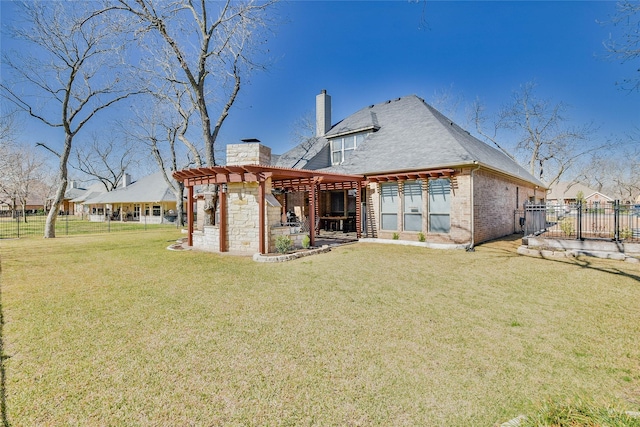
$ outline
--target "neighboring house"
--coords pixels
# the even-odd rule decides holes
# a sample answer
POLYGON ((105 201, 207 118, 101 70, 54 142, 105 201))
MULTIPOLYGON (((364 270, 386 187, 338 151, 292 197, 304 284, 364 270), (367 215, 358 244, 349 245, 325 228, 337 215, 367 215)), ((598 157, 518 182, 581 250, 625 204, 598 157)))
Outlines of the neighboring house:
POLYGON ((126 174, 121 186, 112 191, 97 194, 84 198, 82 203, 89 214, 90 221, 97 222, 109 220, 130 221, 138 221, 150 224, 157 224, 171 222, 175 222, 177 217, 175 196, 163 177, 163 172, 158 172, 130 183, 130 177, 126 174))
POLYGON ((173 176, 185 183, 190 195, 187 207, 192 207, 194 186, 206 184, 224 184, 219 228, 213 238, 202 237, 208 230, 189 231, 196 237, 195 246, 217 251, 239 250, 235 240, 239 227, 232 218, 231 209, 238 210, 238 192, 252 191, 251 202, 243 199, 244 211, 255 211, 257 231, 255 237, 241 232, 247 252, 253 250, 263 253, 270 251, 282 220, 280 211, 294 212, 310 224, 312 237, 321 230, 353 231, 360 237, 422 241, 430 244, 469 248, 477 243, 511 234, 520 229, 518 212, 526 201, 545 202, 546 186, 501 152, 475 138, 416 96, 408 96, 366 107, 331 126, 331 97, 324 91, 316 97, 317 136, 279 156, 272 166, 262 154, 269 150, 258 144, 238 144, 228 146, 228 166, 179 171, 173 176), (243 147, 253 154, 243 153, 243 147))
POLYGON ((74 201, 74 200, 78 198, 82 198, 86 194, 88 190, 79 186, 79 183, 76 181, 70 181, 66 191, 63 198, 61 209, 66 215, 80 215, 83 213, 83 209, 82 205, 74 201))
POLYGON ((79 194, 72 198, 68 199, 68 206, 73 208, 73 214, 84 217, 88 217, 90 212, 89 206, 84 204, 85 202, 102 194, 107 192, 107 191, 103 183, 97 182, 84 189, 80 189, 74 183, 73 188, 67 189, 65 196, 65 201, 67 201, 67 196, 71 196, 74 194, 79 194))
POLYGON ((546 198, 548 205, 558 205, 573 204, 577 203, 579 193, 581 193, 585 203, 590 206, 612 202, 614 202, 612 198, 604 194, 590 188, 580 183, 570 182, 559 182, 550 188, 546 198))

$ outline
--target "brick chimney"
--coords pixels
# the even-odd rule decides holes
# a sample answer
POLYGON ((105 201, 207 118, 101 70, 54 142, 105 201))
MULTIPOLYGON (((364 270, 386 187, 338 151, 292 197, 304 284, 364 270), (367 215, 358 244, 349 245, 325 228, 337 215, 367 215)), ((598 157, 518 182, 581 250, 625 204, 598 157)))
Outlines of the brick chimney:
POLYGON ((320 94, 316 96, 316 136, 323 136, 330 130, 331 126, 331 97, 327 94, 326 90, 323 89, 320 94))

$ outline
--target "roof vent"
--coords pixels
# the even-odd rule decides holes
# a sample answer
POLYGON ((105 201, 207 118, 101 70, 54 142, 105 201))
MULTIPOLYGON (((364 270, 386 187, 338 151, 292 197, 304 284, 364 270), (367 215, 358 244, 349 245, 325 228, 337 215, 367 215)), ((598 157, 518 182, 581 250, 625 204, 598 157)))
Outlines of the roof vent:
POLYGON ((368 107, 371 108, 375 107, 374 106, 374 104, 372 104, 368 107))
POLYGON ((392 101, 390 100, 388 100, 387 99, 386 104, 388 104, 392 101))

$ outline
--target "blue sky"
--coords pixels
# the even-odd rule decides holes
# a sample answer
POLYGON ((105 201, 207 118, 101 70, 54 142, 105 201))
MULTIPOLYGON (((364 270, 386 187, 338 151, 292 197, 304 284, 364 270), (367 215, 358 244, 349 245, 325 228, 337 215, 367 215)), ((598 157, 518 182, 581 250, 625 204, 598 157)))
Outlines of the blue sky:
POLYGON ((288 18, 289 23, 280 26, 269 47, 276 61, 268 72, 254 75, 232 114, 222 136, 227 143, 254 136, 280 154, 292 145, 291 130, 296 119, 315 108, 315 95, 325 88, 332 97, 333 123, 368 105, 415 93, 429 102, 437 92, 448 91, 470 102, 479 97, 489 108, 496 109, 508 102, 513 92, 526 82, 536 81, 538 96, 570 105, 569 115, 577 123, 593 122, 599 126, 602 137, 627 132, 640 125, 640 93, 627 93, 614 84, 632 75, 639 66, 607 60, 603 42, 615 28, 597 22, 609 20, 617 5, 612 1, 428 1, 424 10, 427 26, 420 28, 424 3, 401 1, 295 1, 279 5, 281 15, 288 18))
MULTIPOLYGON (((512 92, 525 82, 536 81, 537 96, 570 105, 569 116, 578 124, 592 121, 600 127, 599 138, 628 133, 640 126, 640 93, 621 90, 615 82, 637 74, 638 64, 621 64, 617 61, 607 60, 603 42, 616 28, 597 22, 609 20, 615 12, 616 1, 436 1, 418 2, 396 0, 392 1, 295 1, 279 3, 277 13, 281 24, 276 27, 268 45, 272 63, 268 70, 253 75, 241 94, 221 132, 219 144, 234 143, 243 138, 258 138, 276 153, 282 153, 294 144, 291 136, 295 121, 315 109, 315 96, 324 88, 332 97, 334 123, 365 106, 414 93, 430 103, 438 92, 447 91, 469 103, 478 98, 492 111, 509 102, 512 92)), ((51 131, 30 125, 24 139, 35 142, 51 135, 51 131)), ((5 23, 11 20, 7 0, 2 0, 2 19, 5 23)), ((463 126, 464 108, 461 104, 458 119, 463 126)))

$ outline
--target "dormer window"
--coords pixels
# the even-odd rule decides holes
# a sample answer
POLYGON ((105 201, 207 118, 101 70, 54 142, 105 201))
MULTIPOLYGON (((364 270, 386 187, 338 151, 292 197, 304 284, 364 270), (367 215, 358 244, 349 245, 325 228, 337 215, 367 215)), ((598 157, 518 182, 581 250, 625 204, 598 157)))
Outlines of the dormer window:
POLYGON ((338 165, 344 162, 348 157, 364 140, 369 135, 369 131, 365 133, 353 134, 331 139, 331 145, 332 165, 338 165))

